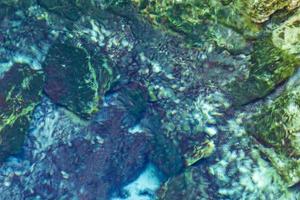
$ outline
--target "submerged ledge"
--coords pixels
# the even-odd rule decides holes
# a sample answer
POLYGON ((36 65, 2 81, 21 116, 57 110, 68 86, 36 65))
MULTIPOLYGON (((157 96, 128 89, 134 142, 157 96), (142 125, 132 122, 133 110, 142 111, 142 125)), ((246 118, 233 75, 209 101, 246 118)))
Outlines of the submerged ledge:
POLYGON ((300 0, 213 0, 209 1, 129 0, 89 0, 85 1, 69 0, 0 0, 0 199, 46 199, 128 200, 235 199, 270 199, 299 200, 300 160, 300 89, 299 74, 300 0))

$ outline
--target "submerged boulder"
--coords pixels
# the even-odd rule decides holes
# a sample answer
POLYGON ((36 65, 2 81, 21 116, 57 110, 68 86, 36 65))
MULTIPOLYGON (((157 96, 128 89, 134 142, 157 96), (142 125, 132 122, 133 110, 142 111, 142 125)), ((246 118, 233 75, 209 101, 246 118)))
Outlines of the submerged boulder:
POLYGON ((164 134, 164 133, 160 128, 156 128, 153 135, 152 145, 152 149, 149 157, 150 161, 156 165, 167 177, 170 177, 178 174, 184 167, 184 160, 178 145, 174 144, 174 142, 164 134))
POLYGON ((84 48, 73 46, 69 44, 65 44, 57 43, 52 46, 49 51, 43 66, 46 76, 46 82, 44 88, 45 92, 55 103, 63 106, 82 117, 87 118, 97 111, 101 98, 105 92, 109 89, 112 75, 106 60, 102 57, 92 58, 84 48))
POLYGON ((241 105, 246 104, 254 100, 264 97, 274 90, 277 86, 287 80, 294 72, 300 63, 298 58, 286 51, 275 46, 270 37, 266 37, 257 41, 254 45, 254 49, 251 55, 251 64, 248 76, 241 79, 242 80, 238 79, 231 82, 225 87, 230 96, 232 97, 234 105, 241 105))
POLYGON ((144 15, 145 15, 156 24, 165 26, 183 31, 190 31, 192 30, 187 28, 192 26, 196 29, 199 24, 205 25, 208 20, 214 20, 219 23, 245 33, 247 36, 249 31, 253 33, 259 30, 259 26, 257 24, 267 21, 272 14, 279 10, 284 9, 290 11, 300 6, 300 0, 208 0, 200 1, 194 0, 184 1, 152 0, 148 1, 144 0, 131 0, 137 5, 144 15))
POLYGON ((300 11, 297 11, 296 13, 274 30, 272 36, 272 40, 273 42, 276 47, 281 49, 287 51, 289 54, 294 55, 300 58, 299 54, 300 52, 300 11))
POLYGON ((38 0, 38 4, 46 9, 51 12, 55 13, 68 19, 74 21, 79 19, 81 15, 86 13, 91 7, 93 5, 92 2, 93 1, 87 0, 89 1, 75 0, 38 0))
POLYGON ((250 20, 245 18, 242 18, 240 13, 230 5, 225 5, 220 1, 215 0, 213 1, 198 1, 194 0, 190 1, 171 1, 165 0, 161 1, 153 0, 149 1, 137 0, 132 0, 139 8, 142 14, 146 16, 149 20, 157 26, 168 31, 175 32, 185 36, 185 38, 195 44, 199 44, 209 41, 215 42, 219 46, 232 50, 240 50, 246 46, 246 41, 240 33, 244 31, 248 34, 257 32, 258 28, 255 24, 252 24, 250 20))
POLYGON ((233 104, 238 106, 246 104, 266 96, 292 75, 299 64, 299 43, 298 45, 299 32, 298 23, 300 14, 296 14, 277 28, 271 33, 265 25, 260 23, 267 21, 272 14, 282 9, 292 10, 296 8, 300 5, 300 1, 286 0, 273 0, 269 1, 263 0, 253 0, 247 1, 243 0, 229 1, 214 0, 210 1, 170 1, 164 0, 160 1, 154 0, 149 1, 137 0, 132 0, 137 6, 141 13, 149 19, 155 26, 173 33, 177 33, 183 36, 187 41, 191 41, 192 45, 203 47, 207 42, 216 44, 219 47, 224 48, 231 53, 241 53, 252 56, 250 62, 247 66, 247 72, 226 84, 223 88, 233 100, 233 104))
POLYGON ((180 200, 182 199, 191 200, 212 199, 210 195, 208 194, 209 188, 209 184, 208 184, 206 179, 201 172, 201 170, 192 167, 186 170, 182 173, 170 179, 164 183, 158 193, 158 199, 162 200, 169 199, 180 200))
MULTIPOLYGON (((101 137, 104 133, 105 129, 98 127, 97 132, 93 132, 98 135, 97 138, 102 138, 93 142, 83 139, 76 139, 70 142, 70 145, 62 145, 54 149, 52 153, 50 153, 50 164, 55 164, 57 175, 56 179, 67 179, 68 184, 63 187, 71 187, 71 191, 77 193, 73 195, 82 199, 109 199, 111 193, 129 182, 134 180, 144 168, 146 163, 146 156, 149 149, 149 145, 147 137, 142 133, 136 134, 132 134, 124 132, 116 135, 114 134, 109 138, 101 137)), ((63 191, 61 195, 66 194, 63 191)))
POLYGON ((0 161, 1 161, 11 154, 18 153, 23 143, 25 134, 29 126, 29 122, 30 116, 32 112, 35 107, 39 102, 42 89, 43 78, 43 74, 39 71, 35 71, 31 69, 28 65, 24 64, 14 64, 9 71, 6 72, 2 78, 0 78, 1 91, 0 92, 0 161))
POLYGON ((300 87, 299 85, 294 88, 287 90, 271 104, 264 107, 257 113, 253 115, 247 125, 248 132, 267 148, 272 150, 264 149, 264 151, 267 155, 275 167, 282 176, 287 181, 288 185, 293 185, 300 181, 300 87))
POLYGON ((30 7, 33 3, 33 0, 0 0, 0 22, 6 17, 10 16, 18 10, 25 10, 30 7))
POLYGON ((7 6, 16 8, 20 8, 22 9, 27 8, 31 5, 33 4, 34 0, 0 0, 0 4, 2 8, 2 6, 7 6))
POLYGON ((247 76, 229 83, 225 88, 233 100, 234 105, 241 105, 246 104, 254 100, 259 99, 264 97, 274 90, 279 85, 288 79, 300 65, 299 49, 300 25, 300 17, 299 12, 298 11, 275 29, 269 35, 261 37, 254 41, 253 48, 251 55, 251 64, 249 67, 249 72, 247 76))
POLYGON ((145 17, 156 26, 169 32, 176 33, 185 37, 186 40, 191 44, 195 46, 201 46, 208 41, 214 43, 218 46, 233 52, 239 52, 247 47, 247 41, 250 39, 257 38, 261 33, 265 31, 265 27, 262 23, 268 20, 272 14, 280 10, 285 9, 286 14, 300 6, 300 0, 234 0, 206 0, 202 1, 192 0, 186 1, 152 0, 148 1, 142 0, 131 0, 145 17))
POLYGON ((279 10, 283 9, 292 10, 300 6, 300 1, 298 0, 240 0, 238 1, 242 2, 245 7, 243 8, 245 9, 247 14, 251 17, 251 20, 257 23, 261 23, 267 21, 272 14, 279 10))

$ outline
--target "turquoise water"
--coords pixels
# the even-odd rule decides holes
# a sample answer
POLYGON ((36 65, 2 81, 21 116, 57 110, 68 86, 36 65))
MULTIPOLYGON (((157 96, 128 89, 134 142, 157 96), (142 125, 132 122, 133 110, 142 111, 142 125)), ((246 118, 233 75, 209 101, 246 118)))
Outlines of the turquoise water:
MULTIPOLYGON (((297 147, 299 140, 299 105, 292 100, 299 92, 299 72, 287 76, 292 70, 285 71, 280 64, 290 67, 296 58, 287 50, 282 53, 278 46, 268 46, 273 40, 261 41, 294 13, 282 14, 258 26, 265 28, 263 34, 245 39, 243 32, 222 21, 221 25, 207 14, 205 21, 199 16, 200 24, 194 17, 198 15, 188 16, 169 10, 170 16, 158 17, 155 9, 150 16, 146 5, 138 7, 128 1, 108 1, 104 0, 86 1, 18 1, 0 0, 0 200, 171 200, 300 200, 297 147), (286 95, 291 104, 285 109, 285 103, 271 111, 267 109, 286 95), (271 131, 273 120, 276 128, 274 137, 257 137, 271 131), (290 134, 271 145, 267 143, 283 133, 290 134), (251 117, 266 110, 266 113, 254 120, 251 117), (255 127, 266 116, 265 126, 255 127), (282 119, 276 115, 282 107, 282 119), (291 176, 289 181, 285 179, 285 173, 291 176), (260 49, 256 46, 256 41, 260 41, 260 49), (262 55, 266 50, 271 55, 262 55), (179 20, 188 20, 184 24, 179 20)), ((162 6, 160 12, 165 13, 162 6)))

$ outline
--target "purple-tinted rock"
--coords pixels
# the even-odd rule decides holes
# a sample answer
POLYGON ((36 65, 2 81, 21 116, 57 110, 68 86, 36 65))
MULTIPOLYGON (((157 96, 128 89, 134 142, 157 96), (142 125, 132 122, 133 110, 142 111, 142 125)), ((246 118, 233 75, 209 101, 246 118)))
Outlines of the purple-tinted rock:
POLYGON ((76 195, 82 199, 95 199, 96 197, 100 199, 108 199, 110 194, 115 190, 134 179, 145 167, 147 160, 147 156, 150 147, 149 138, 145 133, 132 134, 122 129, 120 123, 116 122, 113 127, 102 126, 98 124, 93 124, 93 134, 97 134, 99 141, 91 141, 84 139, 75 139, 68 145, 63 145, 53 150, 50 161, 54 163, 57 172, 61 172, 60 178, 67 178, 70 184, 74 185, 74 191, 76 191, 76 195))

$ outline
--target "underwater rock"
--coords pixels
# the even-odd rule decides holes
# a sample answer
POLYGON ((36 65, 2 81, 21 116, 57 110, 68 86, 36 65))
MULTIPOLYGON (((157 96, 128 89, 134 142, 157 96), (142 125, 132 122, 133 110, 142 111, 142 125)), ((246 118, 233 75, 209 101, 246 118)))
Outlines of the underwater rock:
POLYGON ((91 7, 93 5, 92 2, 93 1, 71 0, 65 0, 67 1, 61 0, 38 0, 38 4, 43 7, 47 9, 49 12, 53 12, 70 20, 74 21, 79 19, 81 15, 86 13, 91 7))
POLYGON ((273 36, 266 34, 265 26, 255 22, 267 20, 270 15, 276 11, 285 8, 293 9, 299 6, 300 2, 296 1, 244 1, 242 0, 225 2, 216 0, 210 1, 158 1, 154 0, 150 1, 133 0, 142 14, 148 18, 155 25, 165 30, 178 33, 183 36, 194 45, 200 44, 203 45, 207 42, 214 43, 219 47, 229 50, 231 53, 243 52, 248 54, 244 48, 249 47, 251 58, 251 63, 248 67, 249 73, 228 84, 224 87, 232 98, 234 105, 243 105, 266 96, 293 74, 295 68, 299 65, 299 61, 296 56, 298 47, 297 40, 297 16, 290 19, 274 31, 273 36), (280 39, 279 32, 281 36, 288 31, 285 38, 280 39), (293 25, 293 32, 289 31, 292 23, 293 25))
POLYGON ((18 8, 23 8, 21 9, 27 8, 31 5, 33 4, 34 0, 0 0, 0 5, 3 6, 3 5, 6 6, 18 8))
POLYGON ((245 5, 244 10, 245 8, 247 14, 251 17, 251 20, 257 23, 261 23, 267 21, 271 15, 277 11, 285 8, 288 10, 292 10, 300 6, 300 1, 298 0, 239 0, 245 5))
POLYGON ((122 102, 122 103, 131 115, 137 119, 141 119, 143 114, 145 113, 147 106, 148 98, 148 94, 145 88, 141 85, 137 83, 131 83, 127 84, 122 87, 119 92, 120 94, 118 100, 122 102))
POLYGON ((194 142, 194 144, 190 147, 191 149, 184 154, 186 166, 190 166, 197 163, 199 161, 204 158, 211 156, 215 149, 215 143, 214 145, 213 141, 207 140, 199 144, 196 144, 199 142, 194 142))
POLYGON ((298 156, 298 158, 286 156, 285 154, 279 153, 274 150, 274 149, 266 147, 262 145, 260 146, 259 147, 260 151, 264 154, 274 167, 279 175, 280 175, 285 184, 289 187, 291 187, 299 183, 300 179, 300 160, 298 156))
POLYGON ((94 121, 82 132, 88 132, 96 138, 92 142, 76 141, 72 142, 72 147, 63 147, 62 151, 57 153, 55 157, 58 159, 62 169, 68 173, 78 188, 84 188, 83 193, 78 195, 83 198, 92 199, 96 196, 100 199, 108 199, 112 192, 137 178, 140 173, 144 170, 148 161, 148 155, 151 149, 151 135, 142 129, 134 128, 142 115, 136 115, 136 112, 129 111, 135 106, 135 101, 138 96, 128 102, 125 102, 127 93, 134 93, 139 90, 133 91, 126 87, 125 92, 115 93, 106 101, 107 105, 95 116, 94 121), (86 165, 81 170, 76 168, 76 163, 80 163, 86 165), (72 152, 67 152, 65 156, 61 156, 68 148, 72 152), (69 163, 73 163, 74 168, 70 168, 69 163), (79 176, 83 178, 78 179, 79 176))
POLYGON ((229 94, 232 98, 234 105, 238 106, 246 104, 253 101, 264 97, 274 90, 277 86, 287 80, 293 74, 300 63, 298 59, 293 55, 286 51, 279 48, 274 45, 270 37, 266 37, 259 40, 254 44, 254 48, 251 55, 251 62, 250 71, 247 77, 243 77, 227 84, 226 89, 229 94))
MULTIPOLYGON (((0 17, 2 28, 0 40, 6 42, 0 48, 0 68, 8 66, 18 60, 37 64, 31 68, 40 69, 40 63, 44 61, 43 68, 46 75, 46 83, 42 86, 48 103, 35 110, 36 117, 30 121, 30 133, 21 156, 7 159, 0 171, 0 199, 111 199, 112 194, 119 198, 137 199, 141 196, 156 199, 152 190, 139 191, 139 197, 129 197, 121 188, 138 177, 149 163, 153 163, 166 177, 166 181, 158 194, 161 199, 280 199, 283 191, 289 192, 278 174, 285 178, 289 186, 299 181, 299 151, 292 151, 299 146, 293 131, 292 138, 278 137, 274 144, 291 143, 284 149, 283 145, 271 146, 272 137, 266 136, 270 140, 263 142, 262 153, 256 155, 259 161, 268 158, 270 162, 264 160, 263 168, 251 155, 257 144, 253 138, 244 133, 242 121, 238 126, 234 123, 239 112, 247 116, 260 102, 238 108, 231 108, 227 97, 232 97, 234 105, 243 105, 266 96, 279 86, 292 75, 298 64, 297 17, 289 17, 292 12, 286 11, 297 7, 298 1, 260 0, 120 0, 31 0, 38 3, 25 11, 10 4, 0 4, 0 17), (159 30, 152 27, 142 16, 147 17, 159 30), (27 51, 38 52, 38 56, 26 55, 27 51), (139 8, 132 6, 133 1, 139 8), (160 30, 167 30, 168 35, 160 30)), ((6 126, 1 130, 6 133, 1 139, 9 145, 15 144, 8 136, 16 130, 6 126)), ((14 121, 14 127, 28 127, 29 119, 21 117, 14 121)), ((0 0, 0 2, 23 2, 19 0, 0 0)), ((262 116, 257 121, 269 117, 268 113, 262 116)), ((282 125, 279 118, 275 125, 282 125)), ((284 135, 290 134, 288 130, 284 135)))
POLYGON ((158 199, 163 200, 167 199, 182 200, 180 199, 192 200, 211 199, 208 193, 209 189, 208 191, 209 184, 207 184, 207 181, 199 169, 195 168, 189 168, 179 175, 169 179, 169 180, 164 183, 158 193, 158 199))
POLYGON ((272 40, 275 46, 281 49, 286 51, 290 54, 297 56, 299 59, 300 48, 300 44, 299 40, 300 36, 300 13, 298 10, 296 13, 274 30, 273 29, 272 40))
POLYGON ((174 142, 163 133, 161 129, 156 129, 156 131, 154 131, 154 138, 152 141, 152 149, 150 153, 149 159, 167 176, 173 176, 178 174, 184 167, 184 160, 179 149, 178 145, 174 144, 174 142))
POLYGON ((98 110, 98 107, 101 100, 102 96, 110 87, 111 75, 110 71, 105 59, 101 57, 91 59, 90 56, 84 48, 73 46, 69 44, 63 44, 57 43, 52 46, 49 51, 43 66, 46 76, 46 82, 44 88, 47 95, 56 103, 63 106, 84 118, 88 118, 98 110))
POLYGON ((248 132, 264 145, 269 148, 273 148, 278 155, 275 160, 275 156, 268 153, 272 162, 289 185, 295 184, 300 181, 300 137, 299 133, 300 127, 300 85, 286 91, 272 103, 263 107, 259 112, 253 115, 248 123, 247 128, 248 132), (277 160, 283 160, 280 162, 277 160))
POLYGON ((17 2, 18 4, 18 0, 0 0, 0 4, 12 6, 16 4, 17 2))
POLYGON ((249 0, 223 1, 219 0, 205 1, 200 2, 196 0, 188 1, 171 1, 165 0, 161 1, 153 0, 149 1, 139 0, 132 0, 137 6, 146 17, 157 26, 163 29, 185 35, 187 40, 191 41, 193 45, 205 42, 208 40, 214 42, 219 46, 235 52, 245 48, 246 46, 246 39, 254 38, 258 36, 263 27, 260 23, 267 21, 272 14, 279 10, 286 8, 288 10, 292 10, 300 6, 300 1, 296 0, 258 0, 249 0))
POLYGON ((181 34, 183 34, 187 40, 199 45, 208 40, 216 43, 217 45, 234 51, 243 49, 246 45, 246 41, 239 32, 244 31, 246 32, 245 29, 257 32, 258 28, 247 19, 241 17, 241 14, 237 13, 235 10, 228 6, 223 5, 220 1, 176 1, 177 2, 164 0, 162 1, 151 0, 153 1, 133 0, 133 1, 139 8, 142 14, 146 16, 152 22, 157 26, 163 29, 181 34))
POLYGON ((0 22, 8 15, 11 13, 13 13, 13 8, 10 7, 4 4, 1 4, 1 1, 0 3, 0 22))
MULTIPOLYGON (((147 144, 147 138, 145 138, 143 134, 132 135, 132 134, 124 132, 109 138, 103 138, 103 141, 94 143, 90 141, 82 139, 76 139, 70 142, 70 145, 63 145, 53 150, 50 161, 55 163, 55 167, 58 169, 57 172, 64 172, 59 176, 62 176, 74 185, 74 191, 77 193, 76 196, 84 199, 108 199, 112 191, 121 186, 134 180, 144 168, 146 164, 146 155, 149 147, 147 144)), ((97 132, 99 138, 103 134, 105 130, 97 129, 102 132, 97 132)))
POLYGON ((6 17, 6 16, 10 16, 19 9, 21 10, 25 10, 30 6, 33 4, 33 0, 0 0, 0 21, 6 17))
POLYGON ((18 153, 24 140, 25 134, 29 126, 29 122, 30 116, 33 110, 38 103, 39 102, 42 89, 43 78, 43 74, 39 71, 35 71, 30 68, 27 64, 21 64, 17 63, 12 66, 10 70, 6 72, 0 80, 1 89, 0 92, 0 161, 1 161, 11 154, 18 153))
MULTIPOLYGON (((139 126, 139 121, 133 113, 129 112, 131 106, 135 106, 133 98, 130 103, 121 100, 127 99, 122 97, 127 94, 120 91, 124 88, 120 88, 117 92, 107 95, 102 109, 87 123, 82 123, 78 121, 66 110, 55 105, 46 98, 42 99, 45 101, 35 111, 34 120, 31 126, 33 131, 29 133, 29 140, 25 143, 24 150, 24 157, 20 158, 23 170, 21 175, 17 168, 12 168, 20 175, 12 175, 10 165, 16 165, 9 161, 3 165, 8 166, 8 170, 0 169, 0 191, 8 191, 4 194, 2 193, 0 197, 4 199, 8 198, 17 199, 17 195, 25 196, 29 198, 52 199, 58 199, 62 198, 69 199, 105 200, 110 199, 112 193, 118 195, 121 193, 122 187, 135 180, 146 169, 148 162, 148 156, 152 144, 150 141, 152 138, 150 132, 139 126), (14 187, 23 188, 14 194, 9 193, 14 187), (4 189, 4 178, 7 183, 4 189), (8 176, 5 172, 9 172, 8 176)), ((131 89, 126 88, 127 91, 131 89)))

